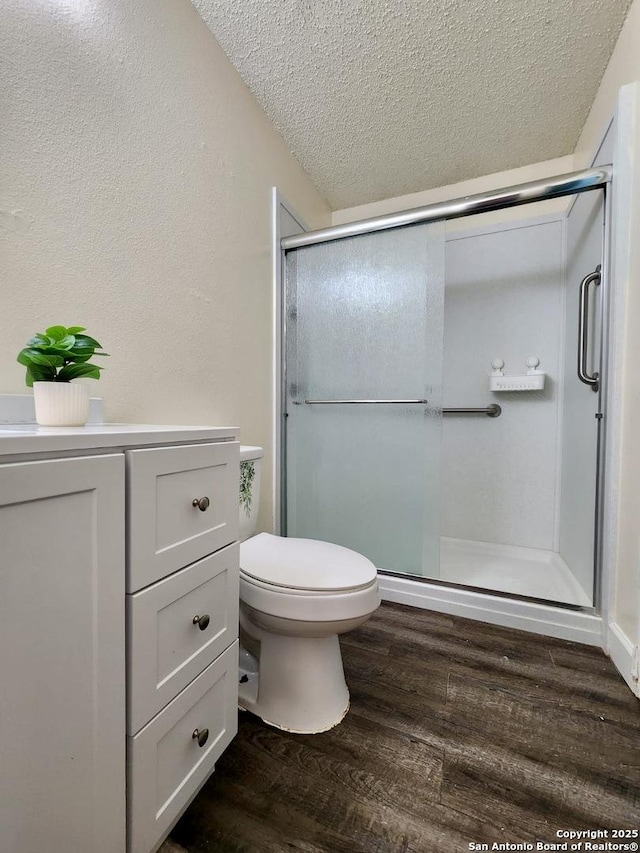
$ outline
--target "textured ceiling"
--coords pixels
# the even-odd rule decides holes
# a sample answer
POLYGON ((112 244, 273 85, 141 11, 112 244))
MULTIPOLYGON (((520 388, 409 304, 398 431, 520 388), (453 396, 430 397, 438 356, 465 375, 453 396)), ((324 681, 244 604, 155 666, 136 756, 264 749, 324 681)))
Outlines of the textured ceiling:
POLYGON ((567 154, 573 150, 624 19, 630 0, 192 0, 252 92, 323 195, 336 209, 438 186, 567 154))

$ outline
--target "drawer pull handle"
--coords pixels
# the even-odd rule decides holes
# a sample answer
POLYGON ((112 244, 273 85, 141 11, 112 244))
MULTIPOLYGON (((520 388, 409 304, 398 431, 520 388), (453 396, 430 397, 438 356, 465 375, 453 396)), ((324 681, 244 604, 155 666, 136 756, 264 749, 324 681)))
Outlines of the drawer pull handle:
POLYGON ((209 735, 209 730, 206 728, 200 730, 196 728, 193 732, 192 739, 197 739, 199 747, 204 747, 208 739, 209 735))
POLYGON ((192 502, 192 506, 197 508, 203 512, 209 508, 210 504, 210 499, 206 496, 200 498, 194 498, 192 502))
POLYGON ((210 622, 210 617, 207 613, 201 616, 197 615, 193 617, 193 624, 198 626, 201 631, 206 630, 210 622))

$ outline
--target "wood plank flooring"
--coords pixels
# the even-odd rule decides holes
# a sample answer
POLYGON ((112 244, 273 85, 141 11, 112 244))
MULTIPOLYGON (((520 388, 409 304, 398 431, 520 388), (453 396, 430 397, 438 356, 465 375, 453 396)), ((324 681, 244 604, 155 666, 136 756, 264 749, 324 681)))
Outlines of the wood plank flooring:
POLYGON ((640 706, 605 655, 597 649, 386 602, 363 628, 341 637, 345 670, 352 697, 352 708, 340 727, 314 737, 291 735, 271 729, 250 714, 241 714, 239 735, 217 765, 216 770, 174 830, 161 853, 361 853, 458 853, 469 850, 469 842, 516 842, 555 841, 557 829, 636 828, 640 826, 640 706))

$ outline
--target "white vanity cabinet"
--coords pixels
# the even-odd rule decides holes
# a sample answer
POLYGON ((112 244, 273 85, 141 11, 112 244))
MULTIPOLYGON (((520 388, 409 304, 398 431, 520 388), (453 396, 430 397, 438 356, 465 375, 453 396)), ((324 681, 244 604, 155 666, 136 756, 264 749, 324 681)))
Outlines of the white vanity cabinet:
POLYGON ((85 428, 43 428, 21 425, 0 428, 0 847, 3 853, 153 853, 200 787, 237 731, 238 589, 238 486, 239 448, 236 429, 93 425, 85 428))
POLYGON ((120 455, 93 456, 0 465, 0 847, 7 853, 82 851, 94 853, 121 853, 125 844, 124 779, 125 642, 124 631, 124 458, 120 455))

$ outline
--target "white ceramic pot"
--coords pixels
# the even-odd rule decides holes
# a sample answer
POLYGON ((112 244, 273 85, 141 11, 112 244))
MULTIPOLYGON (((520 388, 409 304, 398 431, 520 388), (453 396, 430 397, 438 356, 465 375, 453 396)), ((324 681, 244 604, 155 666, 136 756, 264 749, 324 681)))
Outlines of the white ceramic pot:
POLYGON ((84 426, 88 420, 89 412, 89 386, 83 383, 65 382, 51 382, 41 381, 33 383, 36 419, 37 423, 44 426, 84 426))

